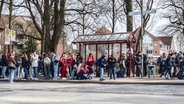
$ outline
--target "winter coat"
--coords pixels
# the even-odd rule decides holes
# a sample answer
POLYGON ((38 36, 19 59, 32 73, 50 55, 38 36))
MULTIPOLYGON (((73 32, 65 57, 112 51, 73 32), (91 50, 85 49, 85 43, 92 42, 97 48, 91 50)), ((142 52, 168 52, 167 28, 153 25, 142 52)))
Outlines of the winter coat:
POLYGON ((36 55, 33 55, 31 61, 32 68, 33 67, 38 67, 38 63, 39 59, 37 58, 40 56, 36 55))
POLYGON ((5 54, 3 54, 1 60, 1 66, 7 66, 7 59, 5 54))

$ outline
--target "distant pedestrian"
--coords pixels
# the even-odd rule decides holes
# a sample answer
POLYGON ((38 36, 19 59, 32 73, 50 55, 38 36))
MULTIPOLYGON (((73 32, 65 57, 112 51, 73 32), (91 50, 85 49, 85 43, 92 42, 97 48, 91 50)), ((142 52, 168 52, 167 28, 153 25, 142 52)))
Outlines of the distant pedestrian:
POLYGON ((112 56, 114 55, 111 55, 108 60, 108 63, 110 75, 110 81, 112 78, 112 76, 115 81, 115 71, 116 59, 112 56))
POLYGON ((100 81, 106 80, 104 78, 104 69, 107 65, 107 60, 104 58, 107 56, 103 55, 102 55, 98 62, 99 62, 100 74, 100 81))
POLYGON ((136 70, 136 76, 137 78, 141 78, 141 73, 142 75, 141 71, 142 65, 142 61, 141 52, 139 50, 135 58, 136 70))
POLYGON ((160 77, 162 77, 163 76, 166 70, 166 60, 167 58, 166 53, 164 53, 158 58, 157 63, 158 67, 159 65, 159 69, 160 77))
POLYGON ((45 54, 44 63, 44 69, 45 79, 50 79, 50 69, 51 61, 48 54, 45 54))
POLYGON ((62 80, 66 80, 67 78, 67 58, 66 53, 63 53, 61 57, 61 76, 62 80))
POLYGON ((28 57, 26 53, 24 53, 22 57, 22 65, 24 72, 24 78, 23 79, 27 80, 29 75, 29 61, 28 57))
POLYGON ((1 67, 2 65, 1 76, 0 77, 3 78, 5 78, 6 74, 7 64, 7 59, 5 54, 3 54, 1 60, 1 67))
POLYGON ((15 73, 16 65, 15 57, 14 53, 11 53, 10 57, 8 61, 9 77, 9 83, 14 83, 14 80, 13 82, 15 73))
POLYGON ((38 66, 39 56, 35 53, 37 52, 34 52, 31 57, 31 63, 33 71, 33 80, 38 80, 38 66))

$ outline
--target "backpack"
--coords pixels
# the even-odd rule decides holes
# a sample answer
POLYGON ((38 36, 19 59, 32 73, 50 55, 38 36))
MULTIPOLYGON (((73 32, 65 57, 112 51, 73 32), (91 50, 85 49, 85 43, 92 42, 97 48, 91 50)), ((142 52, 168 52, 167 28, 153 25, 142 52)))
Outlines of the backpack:
POLYGON ((50 61, 48 57, 47 56, 44 60, 44 62, 47 66, 50 65, 50 61))
POLYGON ((99 67, 101 63, 100 60, 101 59, 97 59, 95 62, 95 66, 99 67))
POLYGON ((182 69, 178 72, 177 77, 178 75, 178 79, 184 80, 184 69, 182 69))
POLYGON ((58 63, 60 59, 61 58, 57 55, 55 56, 54 57, 54 62, 58 63))

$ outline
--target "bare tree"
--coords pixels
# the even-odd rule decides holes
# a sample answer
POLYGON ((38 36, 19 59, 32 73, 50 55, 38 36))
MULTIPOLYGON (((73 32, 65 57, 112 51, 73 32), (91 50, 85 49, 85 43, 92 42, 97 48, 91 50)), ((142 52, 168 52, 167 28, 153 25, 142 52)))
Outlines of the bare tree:
POLYGON ((181 51, 183 47, 182 46, 184 45, 183 41, 184 41, 183 35, 184 37, 184 0, 166 0, 163 6, 163 10, 166 11, 164 15, 164 18, 168 18, 168 19, 170 23, 166 26, 164 27, 162 31, 164 31, 161 33, 164 33, 166 35, 176 36, 178 41, 176 42, 180 49, 181 51))
MULTIPOLYGON (((142 0, 145 2, 143 3, 142 4, 140 0, 135 0, 135 6, 134 4, 135 8, 137 8, 141 10, 141 7, 143 11, 150 10, 152 9, 154 1, 153 3, 154 0, 147 0, 147 2, 144 1, 146 0, 142 0)), ((147 14, 143 15, 143 26, 142 27, 143 29, 144 30, 146 30, 146 28, 150 19, 150 14, 147 14)), ((139 41, 144 38, 143 37, 142 35, 139 35, 138 40, 139 41)), ((136 47, 136 52, 139 48, 140 50, 140 44, 137 44, 136 47)), ((145 31, 143 31, 143 36, 144 34, 144 32, 145 31)), ((140 33, 141 34, 141 30, 140 33)))
POLYGON ((127 26, 127 32, 132 31, 133 31, 133 20, 132 16, 127 15, 130 13, 128 12, 132 12, 132 3, 133 5, 132 0, 124 0, 124 3, 122 4, 126 5, 124 7, 124 11, 126 15, 126 20, 127 18, 126 22, 127 26))
POLYGON ((30 13, 30 17, 32 20, 37 30, 41 37, 42 49, 42 53, 43 51, 47 52, 54 51, 55 53, 60 38, 64 38, 64 25, 65 21, 64 16, 65 16, 64 12, 65 8, 65 4, 66 0, 24 0, 24 4, 23 4, 20 6, 26 8, 29 12, 30 13), (54 32, 51 32, 52 31, 54 32))
POLYGON ((177 34, 184 35, 184 0, 169 0, 165 1, 165 3, 163 9, 167 11, 165 15, 164 16, 164 17, 169 19, 170 23, 171 24, 169 24, 164 28, 165 32, 166 33, 170 35, 175 35, 177 34))
POLYGON ((101 0, 103 1, 98 1, 97 3, 98 7, 100 10, 100 11, 102 18, 103 16, 102 21, 104 21, 104 16, 107 21, 106 24, 108 23, 107 27, 109 25, 111 28, 111 32, 114 33, 116 28, 116 26, 119 21, 120 19, 121 21, 121 17, 122 19, 124 15, 123 14, 123 4, 121 0, 103 0, 105 1, 101 0))
POLYGON ((4 1, 5 0, 0 0, 0 19, 1 17, 1 13, 3 9, 4 1))

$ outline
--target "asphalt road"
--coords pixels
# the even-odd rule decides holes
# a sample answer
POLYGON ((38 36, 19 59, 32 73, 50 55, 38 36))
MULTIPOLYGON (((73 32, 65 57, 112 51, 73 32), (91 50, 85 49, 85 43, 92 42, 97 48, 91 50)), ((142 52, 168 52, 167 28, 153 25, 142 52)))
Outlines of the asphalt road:
POLYGON ((184 86, 180 85, 138 85, 112 85, 92 84, 88 84, 56 83, 28 83, 22 82, 11 84, 5 82, 1 82, 0 85, 0 104, 77 104, 75 103, 82 104, 174 104, 172 103, 180 104, 184 104, 184 86))

